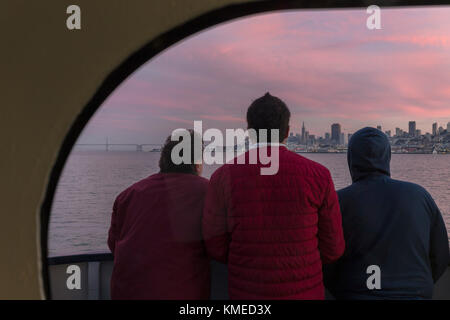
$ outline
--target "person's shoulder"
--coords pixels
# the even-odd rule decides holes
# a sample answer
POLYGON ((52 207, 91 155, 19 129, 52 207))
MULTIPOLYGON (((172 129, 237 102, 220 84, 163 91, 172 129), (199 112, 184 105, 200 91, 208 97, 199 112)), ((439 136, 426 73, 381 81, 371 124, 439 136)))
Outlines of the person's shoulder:
POLYGON ((392 187, 391 192, 396 192, 398 196, 404 199, 408 199, 409 202, 417 203, 417 204, 421 203, 425 203, 430 212, 435 212, 439 210, 436 203, 433 198, 431 194, 426 190, 426 188, 416 183, 398 180, 391 179, 392 187))
POLYGON ((400 180, 390 178, 390 184, 391 184, 394 190, 402 191, 403 192, 411 196, 411 197, 418 196, 422 196, 428 198, 432 197, 431 196, 427 190, 422 186, 416 183, 400 180))
POLYGON ((208 186, 209 180, 206 178, 198 175, 192 174, 185 174, 185 179, 191 184, 195 187, 200 188, 205 188, 208 186))
POLYGON ((126 188, 117 195, 115 201, 116 204, 119 204, 127 202, 135 193, 138 188, 139 190, 139 186, 142 185, 142 181, 146 179, 144 179, 134 183, 126 188))
POLYGON ((222 165, 214 171, 209 180, 210 183, 216 181, 223 179, 224 176, 232 170, 237 168, 237 165, 232 163, 226 163, 222 165))
POLYGON ((293 162, 299 165, 299 167, 306 171, 310 175, 312 175, 316 177, 325 179, 329 180, 331 178, 331 174, 328 168, 323 165, 304 156, 289 150, 288 149, 285 153, 288 160, 293 162))
POLYGON ((160 179, 162 174, 160 173, 155 173, 132 184, 125 189, 117 196, 117 200, 125 200, 125 199, 130 197, 134 194, 144 191, 156 182, 156 180, 160 179))
POLYGON ((139 191, 147 187, 151 182, 157 178, 159 174, 156 173, 149 176, 134 183, 121 192, 117 197, 119 198, 119 197, 123 198, 129 196, 134 193, 139 191))
POLYGON ((337 192, 339 200, 342 201, 350 197, 350 199, 353 195, 355 191, 355 186, 356 185, 352 184, 348 186, 338 190, 337 192))
POLYGON ((200 184, 205 184, 207 185, 209 181, 207 178, 200 176, 195 176, 194 174, 194 180, 195 180, 200 184))

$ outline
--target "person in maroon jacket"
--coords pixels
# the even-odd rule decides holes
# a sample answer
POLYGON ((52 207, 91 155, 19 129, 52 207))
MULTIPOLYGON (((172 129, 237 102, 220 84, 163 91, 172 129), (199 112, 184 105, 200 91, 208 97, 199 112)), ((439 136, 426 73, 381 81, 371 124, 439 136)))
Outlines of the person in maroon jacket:
POLYGON ((262 160, 251 165, 248 150, 244 155, 246 164, 228 163, 219 168, 212 176, 209 183, 203 213, 203 234, 207 251, 210 257, 228 265, 229 295, 231 299, 324 299, 322 264, 330 263, 338 259, 344 253, 344 241, 340 209, 337 196, 329 170, 321 165, 288 150, 283 143, 288 138, 290 113, 285 103, 278 98, 267 94, 252 103, 247 112, 248 128, 256 130, 258 143, 249 148, 277 148, 279 160, 277 174, 261 175, 262 160), (279 130, 279 141, 262 141, 259 129, 272 129, 279 130))
MULTIPOLYGON (((114 264, 111 281, 111 299, 210 299, 210 267, 202 239, 201 230, 201 221, 202 209, 207 188, 207 179, 200 177, 202 166, 194 164, 173 164, 171 157, 172 148, 179 142, 172 142, 169 136, 162 150, 159 164, 160 172, 140 181, 123 191, 116 199, 114 204, 108 242, 109 247, 114 256, 114 264)), ((195 140, 191 130, 191 144, 195 140)))

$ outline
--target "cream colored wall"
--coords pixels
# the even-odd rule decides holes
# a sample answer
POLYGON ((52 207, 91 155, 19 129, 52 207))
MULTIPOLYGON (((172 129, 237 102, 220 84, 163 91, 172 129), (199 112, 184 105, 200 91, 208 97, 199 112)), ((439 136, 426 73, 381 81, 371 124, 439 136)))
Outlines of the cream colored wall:
POLYGON ((36 299, 43 298, 40 276, 39 237, 39 212, 50 172, 64 138, 74 120, 108 74, 133 52, 161 33, 207 11, 232 3, 245 2, 237 0, 129 0, 42 0, 38 1, 20 0, 3 0, 0 9, 0 62, 0 146, 1 150, 0 169, 0 299, 36 299), (66 27, 66 7, 71 4, 78 4, 82 11, 82 31, 69 31, 66 27))

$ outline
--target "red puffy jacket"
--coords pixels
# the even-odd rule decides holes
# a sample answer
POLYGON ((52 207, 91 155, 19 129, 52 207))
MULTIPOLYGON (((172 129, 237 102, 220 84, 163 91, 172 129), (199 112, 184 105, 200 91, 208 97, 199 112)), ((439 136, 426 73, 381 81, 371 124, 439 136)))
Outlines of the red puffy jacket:
POLYGON ((111 298, 116 299, 208 299, 210 294, 210 267, 202 239, 201 226, 202 211, 208 180, 191 174, 159 173, 151 176, 133 185, 121 193, 115 201, 109 233, 108 244, 114 256, 114 266, 111 281, 111 298))
POLYGON ((225 164, 212 175, 208 187, 203 214, 203 233, 208 254, 217 261, 228 264, 229 280, 229 294, 231 299, 324 299, 324 288, 322 278, 322 263, 329 263, 338 259, 344 253, 344 242, 341 217, 337 195, 328 169, 291 151, 283 146, 279 148, 279 169, 275 175, 260 175, 261 164, 249 164, 249 153, 245 153, 246 164, 225 164))

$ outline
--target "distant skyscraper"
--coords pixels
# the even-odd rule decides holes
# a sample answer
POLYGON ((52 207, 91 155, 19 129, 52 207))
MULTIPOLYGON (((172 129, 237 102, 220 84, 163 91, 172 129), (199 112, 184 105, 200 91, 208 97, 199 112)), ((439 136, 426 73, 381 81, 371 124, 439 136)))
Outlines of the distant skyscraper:
POLYGON ((331 140, 335 143, 339 144, 340 143, 341 135, 341 125, 337 123, 333 123, 331 127, 331 140))
POLYGON ((391 130, 387 130, 385 133, 390 139, 391 136, 391 130))
POLYGON ((421 135, 421 130, 419 129, 417 129, 415 135, 416 137, 420 137, 421 135))
POLYGON ((438 132, 437 131, 437 125, 438 125, 437 123, 433 123, 432 126, 432 135, 435 136, 436 136, 438 132))
POLYGON ((306 142, 305 129, 306 131, 305 126, 303 121, 302 127, 301 142, 303 144, 307 143, 306 142))
POLYGON ((450 133, 450 122, 448 122, 447 125, 447 132, 450 133))
POLYGON ((377 127, 378 130, 382 131, 382 127, 383 126, 379 125, 377 127))
POLYGON ((411 136, 415 136, 416 132, 416 122, 414 121, 410 121, 409 124, 409 135, 411 136))
POLYGON ((402 130, 401 129, 397 127, 395 130, 396 133, 394 134, 398 137, 402 136, 402 130))
POLYGON ((325 134, 325 140, 329 141, 330 139, 330 133, 328 132, 326 133, 325 134))
POLYGON ((438 130, 439 135, 442 135, 444 130, 442 126, 440 126, 438 130))

